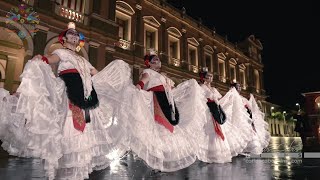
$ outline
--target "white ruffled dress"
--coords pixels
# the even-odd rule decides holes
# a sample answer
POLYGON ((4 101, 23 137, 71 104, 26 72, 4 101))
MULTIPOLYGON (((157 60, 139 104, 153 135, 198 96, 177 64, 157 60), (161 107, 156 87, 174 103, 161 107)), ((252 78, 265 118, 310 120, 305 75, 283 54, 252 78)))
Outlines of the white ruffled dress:
MULTIPOLYGON (((82 72, 81 76, 89 77, 83 81, 84 87, 88 89, 93 85, 97 93, 100 104, 97 108, 90 110, 91 122, 87 123, 83 132, 76 130, 73 125, 72 113, 68 106, 68 98, 66 92, 66 87, 63 80, 53 74, 51 67, 40 60, 28 61, 21 76, 21 83, 17 91, 19 95, 19 99, 14 103, 7 103, 7 109, 13 109, 8 113, 0 113, 0 129, 7 128, 0 136, 3 143, 2 146, 11 155, 22 157, 40 158, 45 160, 44 168, 49 179, 73 179, 78 180, 88 178, 90 173, 94 170, 102 169, 108 166, 112 160, 119 158, 128 150, 124 143, 127 139, 125 125, 120 119, 119 108, 123 102, 122 93, 125 85, 131 83, 130 72, 130 68, 127 63, 120 60, 116 60, 112 62, 100 72, 92 77, 89 74, 92 67, 88 61, 72 52, 65 49, 57 49, 52 54, 57 54, 61 59, 58 70, 62 70, 70 68, 74 68, 82 72)), ((5 101, 1 101, 2 107, 5 101)))
POLYGON ((146 69, 142 72, 148 74, 150 78, 149 82, 144 85, 144 90, 139 90, 134 86, 128 87, 126 94, 127 106, 122 109, 127 112, 121 114, 125 115, 128 122, 129 139, 129 146, 133 152, 137 154, 151 168, 167 172, 180 170, 187 167, 196 161, 197 144, 196 140, 199 135, 198 130, 204 126, 205 112, 206 108, 206 100, 202 89, 194 79, 186 81, 171 89, 174 84, 172 80, 165 76, 157 72, 150 69, 146 69), (170 131, 155 120, 153 96, 153 92, 149 91, 144 91, 160 85, 164 86, 169 102, 173 100, 179 112, 180 118, 179 124, 175 126, 173 132, 170 131))
MULTIPOLYGON (((208 107, 206 110, 206 123, 203 128, 204 129, 199 130, 199 137, 197 140, 198 144, 198 148, 197 155, 198 159, 204 162, 211 163, 225 163, 230 162, 232 161, 232 157, 230 148, 226 136, 221 124, 220 127, 214 127, 216 126, 220 126, 215 123, 212 121, 215 121, 208 107), (215 130, 215 128, 219 128, 221 131, 224 137, 224 139, 220 136, 218 134, 215 130)), ((220 93, 218 92, 216 88, 212 87, 208 87, 207 85, 202 84, 201 86, 202 88, 205 92, 206 98, 216 102, 218 105, 219 103, 218 99, 222 97, 220 93)))
POLYGON ((251 108, 252 114, 252 118, 256 131, 256 133, 258 137, 262 148, 267 148, 270 142, 271 136, 270 132, 269 131, 269 125, 265 120, 265 115, 260 109, 253 95, 251 93, 250 95, 249 104, 251 108))
POLYGON ((226 114, 227 119, 225 123, 221 126, 229 145, 231 152, 231 156, 236 156, 244 151, 250 141, 252 141, 252 128, 250 124, 251 120, 247 112, 245 107, 242 102, 242 98, 239 94, 235 88, 231 88, 219 101, 219 102, 226 114))
MULTIPOLYGON (((245 97, 241 96, 242 98, 243 106, 244 106, 250 109, 252 114, 252 120, 251 118, 248 122, 251 128, 250 128, 252 136, 252 140, 248 143, 247 147, 245 148, 243 152, 245 153, 258 155, 262 153, 263 151, 263 147, 261 143, 260 138, 258 135, 258 131, 256 129, 254 121, 256 118, 257 117, 253 117, 252 108, 250 103, 245 97)), ((256 113, 255 114, 256 116, 256 113)))

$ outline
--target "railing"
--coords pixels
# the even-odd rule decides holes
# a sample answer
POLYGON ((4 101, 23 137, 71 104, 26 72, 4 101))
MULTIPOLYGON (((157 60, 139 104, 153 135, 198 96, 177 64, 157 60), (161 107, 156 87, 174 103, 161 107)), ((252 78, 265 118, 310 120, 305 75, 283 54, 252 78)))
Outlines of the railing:
POLYGON ((219 79, 220 81, 225 83, 226 81, 226 77, 221 75, 219 75, 219 79))
POLYGON ((33 6, 34 2, 34 0, 23 0, 21 1, 31 6, 33 6))
POLYGON ((131 42, 123 39, 119 39, 119 41, 118 46, 123 49, 128 50, 130 50, 130 46, 131 42))
POLYGON ((77 22, 82 23, 84 18, 84 14, 74 10, 60 5, 56 5, 55 9, 55 13, 63 17, 77 22))
POLYGON ((243 84, 242 87, 243 90, 246 90, 247 89, 247 85, 245 84, 243 84))
POLYGON ((181 61, 178 59, 171 57, 170 56, 169 64, 174 66, 179 67, 181 66, 181 61))
POLYGON ((189 63, 189 71, 191 71, 195 73, 198 73, 199 71, 199 67, 194 65, 190 65, 189 63))

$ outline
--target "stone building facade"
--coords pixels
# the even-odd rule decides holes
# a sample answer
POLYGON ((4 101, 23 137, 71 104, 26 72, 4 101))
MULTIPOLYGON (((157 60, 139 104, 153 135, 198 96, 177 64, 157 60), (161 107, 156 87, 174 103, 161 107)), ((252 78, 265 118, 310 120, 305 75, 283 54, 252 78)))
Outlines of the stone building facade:
MULTIPOLYGON (((214 86, 223 94, 228 91, 230 82, 235 79, 242 84, 242 93, 246 98, 251 93, 255 96, 260 107, 266 112, 266 97, 263 80, 263 66, 261 55, 263 48, 261 42, 252 35, 240 43, 234 44, 218 34, 214 30, 204 26, 201 22, 189 17, 184 9, 178 10, 162 0, 53 0, 1 0, 0 5, 0 59, 0 86, 12 91, 16 90, 20 82, 19 77, 27 60, 37 54, 49 54, 55 49, 61 47, 58 41, 58 34, 66 28, 66 24, 70 21, 76 22, 77 29, 86 36, 86 46, 79 52, 100 70, 114 59, 122 59, 129 63, 132 68, 133 81, 137 82, 141 71, 144 67, 143 56, 150 47, 156 50, 162 61, 163 69, 177 84, 189 78, 198 79, 199 68, 206 67, 214 74, 214 86), (39 16, 40 22, 35 27, 38 31, 29 38, 21 38, 17 34, 7 31, 7 14, 13 7, 17 7, 21 2, 33 7, 39 16)), ((30 33, 26 27, 13 22, 12 26, 23 32, 30 33)))

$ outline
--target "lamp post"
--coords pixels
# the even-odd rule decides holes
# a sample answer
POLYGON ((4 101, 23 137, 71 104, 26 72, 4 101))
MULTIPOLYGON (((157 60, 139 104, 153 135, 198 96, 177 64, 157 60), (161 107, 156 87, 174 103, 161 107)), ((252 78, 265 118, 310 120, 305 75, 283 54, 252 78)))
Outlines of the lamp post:
POLYGON ((298 113, 301 109, 300 104, 298 103, 296 103, 296 106, 298 106, 298 113))
POLYGON ((285 116, 286 112, 287 111, 283 111, 284 123, 284 134, 286 135, 287 134, 286 130, 287 132, 286 119, 285 117, 287 116, 285 116))
POLYGON ((273 117, 272 113, 273 113, 274 108, 273 105, 270 109, 271 117, 273 117))

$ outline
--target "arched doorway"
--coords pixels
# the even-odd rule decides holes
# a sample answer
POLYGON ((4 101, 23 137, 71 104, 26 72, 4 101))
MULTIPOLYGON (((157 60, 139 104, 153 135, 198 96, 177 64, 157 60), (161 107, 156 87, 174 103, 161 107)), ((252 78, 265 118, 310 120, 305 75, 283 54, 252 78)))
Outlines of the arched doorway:
MULTIPOLYGON (((0 87, 4 87, 6 89, 10 91, 16 91, 20 83, 20 76, 23 70, 24 65, 27 59, 31 59, 33 52, 33 42, 32 38, 21 38, 13 31, 7 28, 5 23, 8 18, 0 17, 0 73, 1 71, 0 87)), ((9 25, 19 30, 25 34, 30 34, 26 28, 20 24, 14 22, 9 25)))
POLYGON ((317 112, 320 112, 320 96, 318 96, 315 100, 315 108, 317 112))

